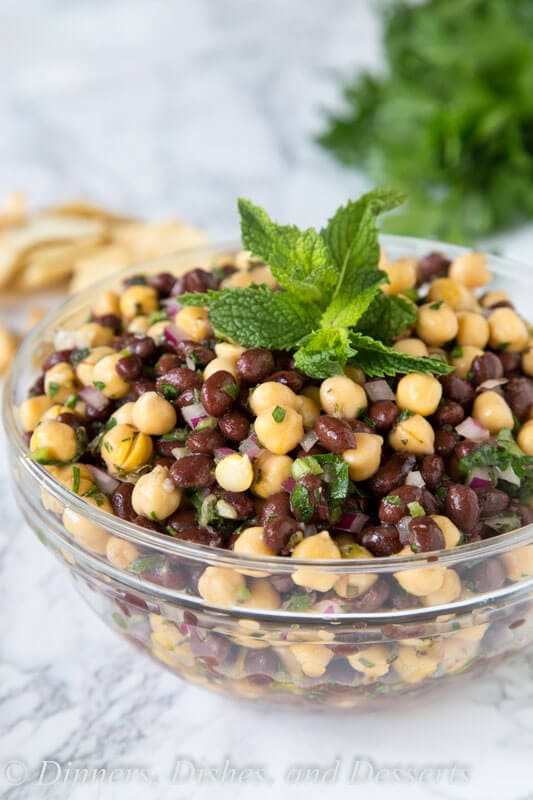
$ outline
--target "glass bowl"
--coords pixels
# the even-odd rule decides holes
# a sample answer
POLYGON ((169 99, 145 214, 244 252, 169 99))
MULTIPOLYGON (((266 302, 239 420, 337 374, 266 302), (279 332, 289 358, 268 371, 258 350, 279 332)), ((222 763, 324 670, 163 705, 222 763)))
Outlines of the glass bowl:
MULTIPOLYGON (((486 541, 431 554, 335 561, 308 561, 278 558, 245 558, 227 550, 195 545, 130 524, 87 503, 66 489, 42 467, 24 457, 26 449, 16 407, 23 400, 42 360, 53 350, 56 331, 73 330, 86 319, 92 303, 103 290, 118 288, 126 275, 173 270, 177 275, 192 267, 223 264, 223 253, 236 253, 236 245, 207 247, 146 263, 111 277, 67 301, 33 331, 20 348, 5 386, 4 421, 8 437, 8 456, 21 512, 41 541, 68 568, 80 593, 108 626, 180 677, 212 690, 234 696, 316 709, 348 709, 390 702, 396 696, 442 685, 460 674, 471 674, 527 648, 533 640, 533 529, 531 525, 486 541), (210 604, 202 599, 208 581, 210 604)), ((526 316, 531 311, 532 281, 528 267, 490 256, 495 286, 506 287, 526 316)), ((452 257, 466 251, 462 248, 413 238, 384 236, 382 242, 392 258, 423 255, 437 249, 452 257)))

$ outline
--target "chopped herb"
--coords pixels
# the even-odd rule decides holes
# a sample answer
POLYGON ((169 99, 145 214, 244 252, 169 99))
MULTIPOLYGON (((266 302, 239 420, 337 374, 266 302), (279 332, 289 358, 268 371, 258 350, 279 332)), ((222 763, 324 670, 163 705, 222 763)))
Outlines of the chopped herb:
POLYGON ((93 385, 98 389, 101 391, 105 388, 106 385, 105 382, 99 381, 93 381, 93 385))
POLYGON ((364 666, 367 668, 371 668, 375 667, 375 663, 364 657, 359 657, 358 661, 364 666))
POLYGON ((342 558, 353 559, 368 558, 369 555, 366 549, 355 543, 348 543, 340 546, 342 558))
POLYGON ((109 442, 104 440, 103 445, 107 452, 112 452, 113 450, 112 444, 109 442))
POLYGON ((444 503, 446 499, 447 494, 447 490, 445 486, 441 486, 439 487, 438 487, 435 493, 441 502, 444 503))
POLYGON ((405 446, 408 444, 408 439, 401 439, 401 443, 404 447, 405 446))
POLYGON ((113 612, 112 617, 115 622, 119 627, 123 629, 127 629, 128 626, 127 622, 124 617, 117 612, 113 612))
POLYGON ((314 595, 311 593, 295 593, 291 598, 288 603, 286 607, 288 611, 307 611, 312 605, 314 601, 314 595))
POLYGON ((162 321, 168 320, 168 314, 166 310, 157 310, 159 311, 154 311, 150 313, 149 318, 149 324, 152 325, 162 321))
POLYGON ((284 420, 286 415, 286 411, 281 407, 280 406, 276 406, 272 412, 272 417, 276 423, 280 423, 284 420))
POLYGON ((151 519, 157 522, 159 522, 159 518, 155 511, 151 511, 150 514, 151 519))
POLYGON ((437 302, 431 303, 429 307, 431 311, 432 310, 435 311, 439 310, 442 306, 444 301, 439 301, 437 302))
POLYGON ((376 423, 365 413, 360 411, 357 416, 361 421, 368 425, 372 427, 375 427, 376 423))
POLYGON ((113 428, 117 425, 117 419, 114 417, 110 417, 106 422, 104 428, 106 432, 112 429, 113 428))
POLYGON ((214 417, 207 417, 203 419, 196 425, 195 430, 197 432, 204 430, 210 429, 214 429, 217 425, 217 419, 214 417))
POLYGON ((121 351, 120 355, 123 357, 128 357, 132 355, 132 353, 130 349, 129 348, 125 348, 121 351))
POLYGON ((236 599, 239 604, 247 601, 251 596, 251 591, 245 586, 241 586, 237 591, 236 595, 236 599))
POLYGON ((105 498, 103 494, 98 488, 97 486, 93 486, 86 492, 85 492, 83 496, 93 498, 96 502, 98 506, 103 505, 105 498))
POLYGON ((80 472, 80 468, 74 465, 72 470, 73 474, 73 489, 74 493, 78 494, 79 493, 81 473, 80 472))
POLYGON ((166 527, 165 525, 165 530, 168 535, 175 537, 177 536, 177 531, 174 529, 169 525, 167 525, 166 527))
POLYGON ((49 449, 45 447, 41 447, 29 452, 28 454, 28 458, 38 463, 43 465, 52 463, 49 457, 49 449))
POLYGON ((317 475, 321 475, 324 471, 314 456, 306 456, 295 460, 292 465, 291 470, 292 476, 297 480, 308 474, 317 475))
POLYGON ((129 570, 135 573, 141 573, 147 571, 161 571, 166 563, 165 556, 153 554, 152 555, 142 556, 138 558, 129 566, 129 570))
POLYGON ((494 469, 494 478, 500 481, 500 474, 511 468, 520 481, 520 487, 512 487, 506 484, 506 491, 517 490, 520 499, 526 502, 533 496, 533 456, 526 455, 520 448, 514 439, 511 430, 504 429, 496 436, 497 444, 485 444, 460 460, 459 465, 462 471, 466 473, 477 467, 488 467, 494 469))
POLYGON ((453 347, 450 353, 451 358, 456 359, 462 358, 464 355, 464 349, 460 346, 456 346, 454 347, 453 347))
POLYGON ((177 388, 171 384, 166 382, 162 382, 159 387, 159 390, 165 399, 170 401, 178 399, 179 396, 179 392, 177 388))
POLYGON ((187 440, 189 433, 188 429, 176 429, 166 434, 162 435, 161 439, 165 441, 172 441, 183 442, 187 440))
POLYGON ((238 397, 239 391, 239 387, 236 383, 232 383, 227 385, 223 387, 223 391, 227 394, 234 400, 238 397))
POLYGON ((78 395, 74 394, 70 395, 64 403, 65 407, 69 408, 71 410, 75 408, 76 404, 78 401, 78 395))
POLYGON ((55 396, 58 392, 60 388, 60 384, 56 382, 50 382, 48 388, 48 393, 50 397, 50 398, 54 398, 55 396))
POLYGON ((412 517, 425 516, 425 510, 421 504, 417 501, 407 503, 407 507, 412 517))
POLYGON ((70 356, 70 360, 71 364, 75 367, 83 360, 88 356, 90 352, 89 348, 85 347, 86 348, 80 348, 76 349, 72 352, 70 356))
POLYGON ((388 495, 383 498, 383 502, 389 504, 389 505, 398 506, 402 503, 401 498, 397 495, 388 495))
POLYGON ((415 415, 415 414, 416 413, 409 409, 403 409, 399 417, 399 421, 403 422, 404 421, 415 415))
POLYGON ((504 350, 509 346, 510 342, 508 341, 503 341, 505 342, 501 342, 496 345, 496 349, 500 350, 504 350))

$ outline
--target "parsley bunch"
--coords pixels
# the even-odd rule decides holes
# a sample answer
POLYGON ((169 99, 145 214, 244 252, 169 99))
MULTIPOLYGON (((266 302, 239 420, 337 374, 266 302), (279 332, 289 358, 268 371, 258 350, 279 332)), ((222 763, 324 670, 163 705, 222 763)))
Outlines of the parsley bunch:
POLYGON ((387 70, 382 76, 364 72, 344 86, 346 112, 329 117, 327 128, 319 141, 341 161, 367 169, 373 178, 409 192, 409 202, 405 211, 390 221, 389 231, 461 241, 469 240, 530 219, 533 215, 533 5, 530 0, 427 0, 423 3, 389 2, 385 12, 384 45, 387 70))
POLYGON ((183 305, 209 306, 209 320, 217 336, 235 341, 243 346, 295 351, 295 366, 311 377, 322 378, 341 373, 347 363, 360 367, 369 376, 381 376, 410 372, 445 374, 451 370, 441 359, 419 358, 398 352, 388 345, 416 321, 417 310, 411 302, 399 296, 388 296, 381 291, 381 285, 387 281, 386 274, 378 268, 380 254, 376 221, 378 215, 399 205, 404 197, 396 191, 377 189, 339 208, 321 231, 310 228, 303 230, 273 222, 263 209, 244 199, 239 200, 242 240, 245 247, 268 264, 282 291, 273 291, 264 285, 180 295, 179 302, 183 305))

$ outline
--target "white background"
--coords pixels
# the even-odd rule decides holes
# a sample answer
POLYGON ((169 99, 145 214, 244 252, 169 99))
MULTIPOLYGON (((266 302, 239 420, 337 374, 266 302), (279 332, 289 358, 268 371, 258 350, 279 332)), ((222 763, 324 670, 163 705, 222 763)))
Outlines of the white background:
MULTIPOLYGON (((336 79, 361 65, 379 65, 379 27, 363 0, 271 0, 267 3, 238 0, 128 0, 2 0, 0 32, 0 190, 23 187, 37 205, 80 195, 149 216, 178 214, 207 228, 215 238, 237 233, 236 196, 250 196, 284 221, 320 225, 338 204, 368 186, 357 173, 343 171, 312 143, 321 127, 322 108, 339 102, 336 79)), ((141 784, 83 787, 60 783, 47 788, 28 783, 10 789, 0 771, 6 798, 205 798, 217 797, 252 798, 455 798, 465 800, 523 800, 533 797, 530 767, 533 741, 533 658, 522 658, 475 683, 419 701, 405 701, 385 713, 346 716, 308 716, 224 700, 183 684, 154 666, 107 631, 78 598, 65 574, 25 528, 12 500, 4 459, 0 461, 0 762, 24 760, 31 780, 43 759, 89 767, 145 766, 159 783, 149 790, 141 784), (469 783, 348 785, 351 761, 367 757, 382 765, 467 765, 469 783), (263 766, 274 783, 268 786, 241 787, 196 783, 173 785, 170 778, 175 760, 181 757, 220 766, 227 756, 235 766, 263 766), (331 765, 337 757, 342 763, 335 784, 290 786, 283 778, 293 764, 331 765)), ((532 232, 526 230, 500 238, 497 245, 505 252, 528 261, 532 232)))

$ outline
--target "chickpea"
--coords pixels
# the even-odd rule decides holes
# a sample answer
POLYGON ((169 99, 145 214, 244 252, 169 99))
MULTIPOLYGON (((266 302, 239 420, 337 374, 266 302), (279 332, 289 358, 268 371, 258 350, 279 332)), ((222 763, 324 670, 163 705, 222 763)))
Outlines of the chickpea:
POLYGON ((462 589, 460 578, 455 570, 451 569, 446 569, 444 575, 442 586, 437 590, 424 596, 422 599, 423 604, 427 606, 445 605, 456 600, 460 597, 462 589))
POLYGON ((222 280, 220 285, 221 289, 246 288, 252 285, 252 279, 250 273, 244 269, 240 269, 222 280))
POLYGON ((502 290, 493 290, 487 292, 482 296, 480 301, 483 308, 489 308, 496 304, 503 302, 512 302, 510 295, 506 292, 502 290))
MULTIPOLYGON (((260 578, 251 578, 249 585, 250 596, 241 605, 248 608, 256 608, 266 610, 275 610, 279 608, 281 604, 280 594, 273 588, 270 581, 260 578)), ((251 637, 247 637, 253 642, 258 640, 251 637)), ((269 643, 264 643, 266 647, 269 643)))
POLYGON ((310 677, 321 677, 325 672, 328 664, 333 657, 333 652, 323 645, 315 644, 295 644, 291 646, 291 650, 299 664, 304 674, 310 677))
POLYGON ((123 356, 119 353, 106 354, 105 356, 97 361, 93 369, 92 380, 93 384, 98 387, 105 396, 111 399, 118 399, 124 396, 130 389, 130 385, 116 372, 116 364, 123 356))
POLYGON ((172 430, 176 426, 177 418, 175 408, 170 403, 155 392, 144 392, 135 402, 133 406, 132 413, 133 424, 141 433, 158 436, 165 434, 172 430))
POLYGON ((392 347, 399 352, 418 357, 428 357, 429 355, 428 349, 424 341, 418 338, 407 338, 397 341, 392 347))
POLYGON ((297 410, 298 403, 297 396, 288 386, 274 381, 267 381, 267 382, 259 384, 250 396, 250 407, 253 413, 258 416, 264 411, 272 408, 276 406, 280 406, 286 408, 291 408, 297 410))
POLYGON ((146 331, 146 335, 153 339, 154 343, 157 345, 164 341, 164 332, 169 323, 168 320, 162 320, 151 325, 146 331))
MULTIPOLYGON (((63 513, 63 524, 66 530, 86 549, 101 555, 105 555, 109 536, 107 531, 72 509, 66 508, 63 513)), ((97 499, 90 497, 83 498, 90 504, 108 513, 113 514, 111 505, 107 497, 102 496, 97 499)))
POLYGON ((389 672, 391 660, 391 654, 385 646, 381 645, 372 645, 353 654, 348 655, 347 659, 351 667, 355 670, 363 673, 366 679, 370 681, 374 681, 385 675, 389 672))
POLYGON ((444 651, 441 657, 441 666, 446 674, 453 674, 462 670, 475 656, 479 648, 478 642, 466 641, 459 639, 454 636, 447 636, 441 640, 444 651))
POLYGON ((503 553, 501 557, 507 573, 508 578, 512 581, 519 581, 525 578, 533 575, 533 543, 523 547, 503 553))
POLYGON ((434 442, 435 436, 433 428, 427 420, 419 414, 415 414, 407 418, 398 422, 389 435, 389 444, 395 450, 401 452, 408 452, 418 455, 432 454, 434 451, 434 442))
POLYGON ((215 352, 217 357, 223 360, 233 362, 235 365, 240 357, 246 350, 244 347, 230 342, 220 342, 215 345, 215 352))
POLYGON ((172 650, 183 642, 185 637, 179 630, 176 625, 164 617, 154 614, 149 615, 150 622, 153 632, 151 637, 153 642, 168 650, 172 650))
POLYGON ((286 480, 291 477, 292 459, 286 455, 276 455, 264 450, 254 461, 254 472, 255 478, 251 488, 253 493, 259 497, 265 499, 282 490, 282 483, 286 480))
POLYGON ((441 530, 445 541, 445 547, 449 548, 457 546, 460 542, 462 538, 462 533, 448 517, 440 515, 431 515, 431 517, 441 530))
POLYGON ((316 421, 320 415, 320 407, 309 397, 302 394, 297 396, 297 410, 302 419, 304 429, 309 430, 313 428, 316 421))
POLYGON ((409 257, 405 257, 393 262, 392 261, 379 268, 386 273, 389 280, 389 284, 384 284, 380 287, 384 293, 388 295, 396 295, 411 289, 416 285, 417 274, 416 267, 416 259, 409 257))
MULTIPOLYGON (((351 598, 362 595, 372 587, 379 577, 375 574, 367 573, 355 574, 341 576, 336 582, 334 588, 335 593, 341 597, 346 598, 351 598)), ((369 551, 367 557, 372 557, 369 551)))
MULTIPOLYGON (((292 552, 292 557, 300 559, 341 559, 341 552, 326 530, 303 539, 296 545, 292 552)), ((295 571, 291 578, 295 584, 313 590, 324 592, 328 591, 336 584, 337 576, 330 573, 318 572, 306 568, 295 571)))
POLYGON ((119 537, 110 536, 106 544, 106 555, 110 563, 119 569, 127 569, 139 556, 139 551, 133 544, 119 537))
POLYGON ((151 325, 149 316, 137 316, 130 321, 127 326, 127 331, 134 334, 141 335, 146 335, 151 325))
POLYGON ((107 355, 114 354, 115 352, 112 348, 105 346, 93 348, 86 357, 79 361, 75 369, 76 375, 79 381, 85 386, 89 386, 93 384, 93 374, 95 364, 102 358, 107 355))
POLYGON ((334 376, 324 380, 320 387, 320 399, 323 410, 328 414, 347 419, 355 419, 359 414, 367 408, 368 403, 366 394, 363 388, 346 376, 334 376))
POLYGON ((517 436, 517 442, 521 449, 528 455, 533 455, 533 420, 528 420, 521 428, 517 436))
POLYGON ((15 354, 18 345, 17 338, 3 323, 0 323, 0 375, 2 375, 8 368, 15 354))
POLYGON ((436 671, 438 667, 438 661, 430 655, 419 651, 415 647, 400 646, 397 658, 394 662, 394 668, 398 675, 407 683, 418 683, 432 676, 436 671))
POLYGON ((290 407, 275 406, 261 412, 257 417, 254 424, 256 434, 261 444, 271 452, 277 455, 283 455, 294 449, 303 437, 304 431, 302 418, 299 413, 290 407))
POLYGON ((275 551, 268 547, 264 541, 263 536, 264 532, 264 528, 259 526, 244 529, 235 541, 233 548, 236 553, 247 556, 266 556, 270 557, 276 555, 275 551))
POLYGON ((57 403, 63 403, 73 394, 75 394, 76 378, 74 371, 71 365, 64 362, 60 362, 46 371, 44 379, 45 393, 57 403))
POLYGON ((34 430, 38 423, 46 412, 54 405, 54 400, 46 395, 40 395, 26 399, 22 402, 19 408, 19 418, 24 431, 28 432, 34 430))
POLYGON ((463 285, 450 278, 438 278, 431 283, 428 294, 428 300, 430 304, 443 302, 448 306, 455 311, 464 310, 470 310, 476 308, 476 301, 471 291, 463 285))
POLYGON ((204 307, 184 307, 175 315, 175 323, 181 330, 185 332, 189 339, 196 342, 200 342, 208 338, 212 333, 212 329, 208 317, 208 308, 204 307))
POLYGON ((235 492, 243 492, 249 489, 253 481, 254 475, 252 465, 248 456, 235 453, 224 458, 218 463, 215 469, 215 477, 219 485, 225 490, 235 492))
POLYGON ((350 478, 355 481, 361 481, 366 480, 376 473, 380 465, 381 455, 383 440, 379 435, 362 432, 355 432, 354 435, 356 443, 356 447, 352 449, 346 450, 342 453, 342 458, 348 465, 350 478))
POLYGON ((223 607, 229 607, 238 603, 240 597, 246 593, 246 585, 244 577, 233 569, 225 567, 214 567, 210 566, 205 569, 198 582, 198 590, 201 596, 208 604, 223 607))
POLYGON ((521 367, 523 372, 527 375, 531 377, 533 376, 533 340, 529 339, 527 348, 522 355, 521 360, 521 367))
POLYGON ((442 396, 442 387, 439 381, 431 375, 415 373, 409 373, 399 381, 396 393, 396 400, 397 404, 400 409, 406 409, 422 416, 428 416, 434 413, 438 407, 442 396))
POLYGON ((55 477, 63 486, 79 495, 84 495, 94 486, 94 482, 92 474, 86 465, 82 463, 75 463, 61 466, 51 465, 46 467, 47 471, 55 477))
POLYGON ((527 326, 524 322, 513 309, 507 307, 504 307, 493 310, 488 319, 490 331, 490 346, 494 349, 504 349, 510 352, 521 352, 526 348, 529 338, 527 326))
POLYGON ((471 642, 480 642, 489 627, 489 623, 480 623, 480 624, 469 626, 456 631, 453 635, 453 638, 459 639, 471 642))
POLYGON ((512 429, 514 424, 513 414, 507 403, 501 395, 494 391, 484 391, 477 396, 474 402, 472 413, 473 418, 490 431, 491 434, 497 434, 503 429, 512 429))
POLYGON ((235 379, 237 383, 239 379, 236 363, 235 361, 224 358, 217 357, 206 365, 203 376, 205 381, 215 373, 219 371, 225 371, 231 374, 235 379))
POLYGON ((264 265, 252 267, 249 273, 253 284, 261 285, 263 284, 268 286, 272 289, 277 288, 278 284, 269 267, 264 265))
POLYGON ((146 433, 136 431, 131 425, 123 424, 118 424, 105 433, 101 445, 101 456, 106 464, 110 474, 115 475, 133 471, 147 464, 152 456, 152 440, 146 433))
POLYGON ((427 345, 434 346, 441 346, 453 339, 456 335, 458 330, 458 322, 457 317, 453 309, 448 305, 442 301, 425 304, 419 308, 416 329, 418 335, 427 345))
POLYGON ((117 424, 123 424, 134 425, 133 418, 133 410, 135 403, 133 402, 127 402, 118 408, 110 417, 115 420, 117 424))
POLYGON ((30 442, 30 450, 32 454, 36 455, 41 451, 46 461, 69 462, 75 458, 78 448, 78 444, 75 432, 69 425, 53 420, 47 420, 38 424, 33 433, 30 442))
POLYGON ((114 291, 107 291, 102 293, 92 308, 92 312, 94 316, 99 316, 110 315, 121 316, 119 296, 114 291))
POLYGON ((449 277, 458 283, 470 289, 480 288, 485 286, 491 281, 492 277, 487 265, 485 254, 477 252, 470 253, 461 255, 454 259, 449 269, 449 277))
MULTIPOLYGON (((445 572, 445 568, 437 566, 411 568, 395 573, 394 576, 399 584, 407 593, 421 597, 428 595, 439 590, 442 586, 444 582, 445 572)), ((404 548, 398 555, 412 555, 410 548, 404 548)))
POLYGON ((158 309, 158 293, 154 288, 144 285, 132 285, 125 289, 120 298, 119 304, 122 316, 127 320, 131 320, 137 316, 144 315, 148 315, 158 309))
POLYGON ((483 350, 486 346, 489 338, 489 323, 481 314, 470 311, 461 311, 457 313, 458 324, 457 343, 461 346, 472 346, 483 350))
POLYGON ((178 509, 182 496, 181 490, 176 487, 170 478, 168 468, 164 466, 158 465, 149 472, 141 475, 134 487, 132 495, 132 505, 136 513, 150 519, 158 520, 164 520, 178 509))
POLYGON ((113 340, 114 334, 112 329, 95 322, 88 322, 81 326, 75 333, 75 339, 77 347, 82 348, 88 347, 90 348, 109 345, 113 340))
POLYGON ((472 363, 475 358, 482 355, 484 351, 482 349, 468 345, 456 349, 455 354, 453 350, 450 360, 450 364, 455 367, 455 373, 462 378, 466 378, 471 368, 472 363))

